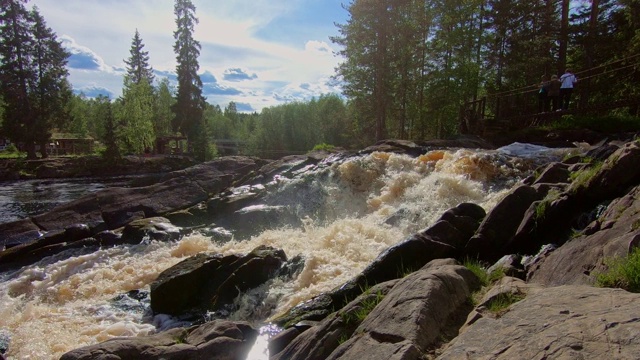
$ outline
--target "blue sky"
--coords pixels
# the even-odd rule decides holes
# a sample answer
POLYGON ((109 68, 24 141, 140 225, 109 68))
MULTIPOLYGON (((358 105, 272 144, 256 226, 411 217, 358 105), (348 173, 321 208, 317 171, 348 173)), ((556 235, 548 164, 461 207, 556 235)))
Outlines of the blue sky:
MULTIPOLYGON (((297 100, 304 101, 324 93, 337 93, 341 90, 329 81, 340 59, 334 53, 339 49, 328 38, 339 34, 334 23, 346 23, 349 14, 342 7, 348 0, 193 0, 199 22, 193 35, 202 45, 199 61, 204 94, 209 102, 224 107, 231 101, 237 102, 239 111, 259 111, 263 108, 297 100)), ((175 23, 172 0, 30 0, 27 7, 35 5, 72 55, 69 60, 70 80, 75 90, 93 96, 101 93, 115 98, 121 95, 123 72, 135 30, 139 31, 157 78, 164 77, 175 79, 175 55, 173 51, 175 23)))

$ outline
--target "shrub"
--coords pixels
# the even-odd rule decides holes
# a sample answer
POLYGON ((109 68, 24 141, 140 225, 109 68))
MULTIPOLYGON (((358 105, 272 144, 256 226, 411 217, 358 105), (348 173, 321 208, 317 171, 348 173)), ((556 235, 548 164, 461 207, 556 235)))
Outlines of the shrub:
POLYGON ((319 144, 315 145, 312 151, 331 151, 335 150, 335 146, 328 144, 324 143, 319 144))
POLYGON ((544 127, 549 130, 589 129, 593 131, 606 133, 627 132, 632 132, 640 130, 640 118, 622 113, 613 113, 611 114, 598 116, 596 115, 566 115, 544 127))
POLYGON ((640 293, 640 248, 636 248, 626 257, 618 257, 605 259, 605 264, 608 268, 608 270, 596 274, 596 285, 600 287, 615 288, 621 288, 628 291, 636 293, 640 293))

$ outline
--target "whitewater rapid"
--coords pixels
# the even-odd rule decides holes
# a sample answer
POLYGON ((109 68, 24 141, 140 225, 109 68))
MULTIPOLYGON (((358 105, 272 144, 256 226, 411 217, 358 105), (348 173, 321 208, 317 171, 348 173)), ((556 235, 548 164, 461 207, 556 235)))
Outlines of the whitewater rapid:
POLYGON ((346 282, 370 263, 381 251, 435 222, 444 211, 463 202, 474 202, 489 211, 514 184, 530 174, 537 165, 565 155, 561 152, 536 149, 535 155, 519 154, 516 148, 499 151, 463 150, 437 150, 416 158, 388 153, 375 153, 337 162, 320 170, 311 169, 291 179, 277 177, 268 187, 272 199, 291 199, 290 206, 298 206, 303 227, 269 230, 248 239, 236 239, 220 245, 207 236, 194 234, 172 243, 157 243, 106 248, 90 253, 79 250, 50 257, 14 272, 0 274, 0 338, 9 341, 8 359, 56 359, 66 352, 79 347, 96 343, 118 336, 140 336, 178 325, 179 321, 164 315, 151 316, 144 306, 124 306, 112 300, 131 290, 146 290, 159 273, 189 256, 202 252, 246 254, 261 244, 283 249, 290 259, 299 254, 304 258, 304 269, 290 283, 277 280, 253 291, 263 293, 258 304, 250 292, 237 299, 239 309, 231 318, 262 323, 296 305, 346 282), (318 190, 330 201, 318 203, 318 190), (305 202, 313 203, 310 211, 305 202))

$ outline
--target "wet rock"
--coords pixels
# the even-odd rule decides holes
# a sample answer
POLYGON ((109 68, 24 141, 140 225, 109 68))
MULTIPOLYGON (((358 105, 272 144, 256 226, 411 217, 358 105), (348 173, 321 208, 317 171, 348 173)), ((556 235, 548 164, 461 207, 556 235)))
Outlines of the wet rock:
POLYGON ((116 338, 97 344, 73 350, 62 355, 61 360, 111 359, 115 360, 136 359, 144 360, 163 359, 203 359, 232 360, 245 359, 257 337, 258 331, 247 323, 218 320, 198 326, 171 329, 154 335, 125 338, 116 338))
MULTIPOLYGON (((166 174, 160 178, 160 182, 143 187, 129 188, 111 188, 94 193, 58 207, 48 212, 29 219, 0 224, 0 249, 37 241, 41 238, 43 233, 69 229, 68 236, 74 241, 82 237, 89 237, 107 230, 117 229, 135 220, 159 216, 194 206, 206 200, 211 193, 217 193, 229 187, 232 183, 266 162, 247 157, 222 158, 185 169, 166 174), (85 224, 90 231, 86 231, 85 224)), ((30 257, 34 261, 38 261, 36 257, 30 257)), ((41 244, 40 247, 51 245, 41 244)))
POLYGON ((172 241, 177 240, 182 236, 179 228, 172 225, 169 220, 163 217, 153 217, 133 221, 125 226, 120 240, 124 243, 133 244, 138 244, 144 241, 156 240, 159 241, 172 241))
POLYGON ((6 248, 8 248, 22 244, 31 242, 42 237, 45 232, 37 226, 30 218, 8 223, 0 224, 0 251, 6 248))
POLYGON ((233 255, 225 256, 205 254, 199 254, 185 260, 162 272, 151 285, 151 307, 154 312, 175 315, 197 312, 215 311, 231 305, 235 297, 240 293, 256 287, 275 276, 278 270, 287 258, 283 251, 261 245, 245 256, 233 255))
POLYGON ((547 192, 541 191, 534 187, 525 185, 520 185, 514 189, 501 200, 487 215, 480 225, 476 233, 468 242, 465 249, 466 253, 469 257, 489 262, 493 262, 500 258, 504 254, 503 249, 515 234, 525 213, 529 208, 533 202, 544 198, 547 192))

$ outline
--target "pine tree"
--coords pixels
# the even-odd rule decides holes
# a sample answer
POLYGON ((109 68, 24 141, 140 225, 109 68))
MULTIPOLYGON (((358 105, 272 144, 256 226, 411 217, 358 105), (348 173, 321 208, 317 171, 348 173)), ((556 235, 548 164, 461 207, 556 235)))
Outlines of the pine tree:
POLYGON ((96 105, 95 117, 98 118, 98 121, 104 124, 104 142, 106 146, 106 150, 103 154, 103 158, 108 162, 116 162, 121 158, 116 137, 116 123, 114 118, 110 99, 102 95, 95 99, 96 105))
POLYGON ((30 68, 28 51, 31 40, 28 21, 28 13, 23 4, 24 1, 14 0, 0 0, 2 11, 0 15, 0 57, 2 61, 0 65, 0 95, 4 100, 4 111, 3 132, 15 143, 26 143, 29 158, 35 158, 35 146, 33 142, 29 143, 29 132, 33 130, 33 122, 30 114, 29 93, 28 84, 34 75, 30 68))
POLYGON ((176 18, 177 29, 174 33, 175 42, 174 48, 177 58, 177 77, 178 81, 177 100, 173 107, 175 117, 172 124, 175 131, 179 131, 187 137, 191 146, 204 148, 194 149, 194 154, 203 154, 207 152, 207 141, 200 136, 197 141, 193 141, 205 130, 203 115, 206 101, 202 95, 202 82, 197 72, 199 68, 198 57, 200 53, 200 43, 193 38, 194 27, 199 22, 195 15, 195 7, 190 0, 176 0, 174 11, 176 18))
POLYGON ((137 29, 136 30, 132 42, 130 50, 130 58, 124 61, 127 66, 127 74, 126 76, 129 82, 135 84, 140 84, 143 80, 152 86, 154 80, 153 69, 150 65, 148 51, 143 51, 144 45, 137 29))
POLYGON ((122 101, 122 111, 119 118, 121 126, 118 133, 119 141, 124 147, 126 152, 140 154, 153 148, 156 137, 153 124, 155 104, 155 97, 153 84, 153 71, 149 63, 148 52, 143 50, 144 45, 138 31, 136 30, 131 46, 129 59, 124 61, 127 65, 127 73, 124 78, 122 101))
POLYGON ((42 153, 45 157, 44 146, 49 140, 53 126, 61 124, 66 117, 64 111, 71 94, 66 65, 69 54, 65 51, 54 32, 48 27, 36 7, 29 13, 20 0, 0 0, 3 9, 0 15, 0 57, 3 61, 0 65, 0 75, 2 79, 0 86, 0 94, 4 99, 5 120, 2 125, 4 133, 8 135, 13 142, 24 144, 29 159, 36 158, 35 145, 40 144, 43 149, 42 153))
POLYGON ((155 90, 156 95, 154 107, 154 130, 157 137, 170 135, 172 133, 171 128, 171 123, 174 116, 172 111, 172 107, 175 103, 174 95, 167 78, 163 78, 158 85, 156 91, 155 90))

